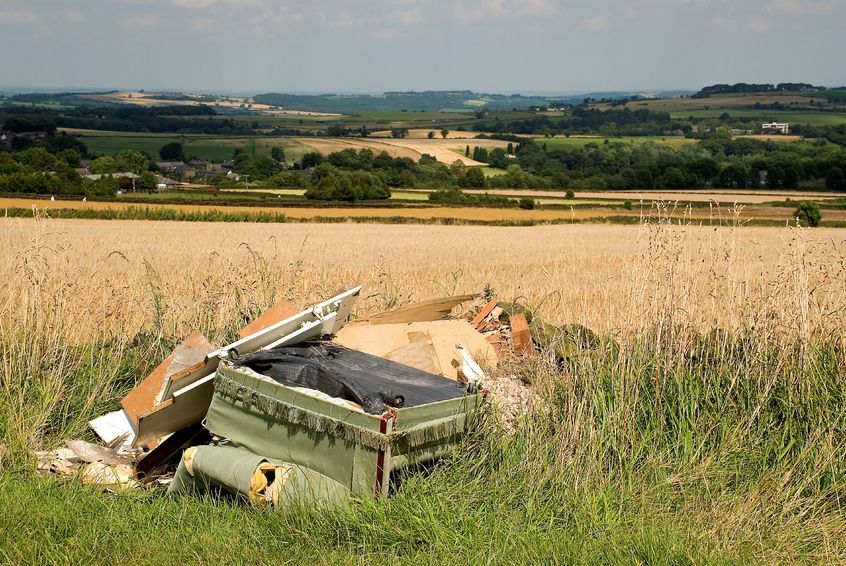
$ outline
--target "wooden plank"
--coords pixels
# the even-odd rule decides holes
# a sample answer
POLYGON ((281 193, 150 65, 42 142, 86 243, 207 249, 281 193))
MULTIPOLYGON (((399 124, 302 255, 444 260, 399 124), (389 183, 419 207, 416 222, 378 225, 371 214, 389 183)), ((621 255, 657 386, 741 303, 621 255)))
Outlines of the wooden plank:
POLYGON ((515 352, 519 355, 529 355, 535 352, 527 320, 523 313, 513 315, 510 319, 512 344, 515 352))
POLYGON ((208 411, 214 391, 214 385, 213 380, 208 380, 199 386, 185 389, 186 393, 172 398, 157 406, 152 410, 139 416, 139 423, 134 446, 139 446, 150 440, 154 440, 202 421, 208 411))
POLYGON ((277 323, 287 319, 301 312, 294 304, 286 300, 282 300, 251 323, 244 327, 239 333, 239 338, 245 338, 277 323))
POLYGON ((478 298, 480 294, 468 294, 457 296, 434 299, 409 305, 374 315, 361 322, 368 324, 375 325, 434 321, 442 319, 450 313, 459 304, 478 298))
POLYGON ((206 353, 212 351, 213 347, 204 336, 199 333, 193 333, 180 344, 173 353, 164 360, 160 365, 121 400, 121 405, 134 429, 138 430, 138 416, 152 410, 156 404, 158 396, 166 380, 170 378, 174 372, 178 372, 184 369, 186 363, 190 363, 194 359, 194 364, 202 360, 206 353), (180 363, 174 363, 178 357, 180 363))
POLYGON ((493 310, 497 304, 497 300, 492 300, 488 303, 487 303, 472 321, 470 324, 478 330, 483 323, 485 319, 493 310))

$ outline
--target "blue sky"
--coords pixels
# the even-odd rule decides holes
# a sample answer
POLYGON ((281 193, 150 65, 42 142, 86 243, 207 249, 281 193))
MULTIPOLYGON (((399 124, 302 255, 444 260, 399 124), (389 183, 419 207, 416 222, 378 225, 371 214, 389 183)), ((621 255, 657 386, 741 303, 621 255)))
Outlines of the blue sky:
POLYGON ((352 0, 0 0, 0 85, 170 89, 174 90, 376 92, 387 90, 462 89, 497 92, 560 92, 698 87, 717 82, 765 82, 800 81, 831 86, 846 84, 843 34, 846 0, 352 0))

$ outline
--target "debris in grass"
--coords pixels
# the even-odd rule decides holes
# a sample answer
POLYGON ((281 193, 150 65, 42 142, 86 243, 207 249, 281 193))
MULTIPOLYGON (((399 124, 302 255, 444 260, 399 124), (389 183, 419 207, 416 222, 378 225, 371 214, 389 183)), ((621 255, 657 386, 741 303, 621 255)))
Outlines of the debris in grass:
POLYGON ((347 323, 361 288, 357 286, 302 311, 283 300, 241 330, 238 341, 217 349, 197 332, 189 336, 121 401, 121 409, 91 420, 90 425, 106 446, 73 439, 57 450, 36 453, 39 471, 110 489, 126 489, 169 484, 169 494, 186 494, 217 488, 256 504, 284 506, 298 498, 316 505, 346 502, 350 497, 387 493, 403 471, 443 456, 455 448, 487 395, 499 406, 507 431, 531 401, 531 387, 512 372, 492 378, 488 374, 506 356, 524 356, 557 344, 562 335, 575 347, 591 347, 596 339, 585 327, 553 327, 538 320, 526 306, 489 297, 483 306, 461 318, 447 318, 455 307, 480 297, 472 294, 423 301, 347 323))

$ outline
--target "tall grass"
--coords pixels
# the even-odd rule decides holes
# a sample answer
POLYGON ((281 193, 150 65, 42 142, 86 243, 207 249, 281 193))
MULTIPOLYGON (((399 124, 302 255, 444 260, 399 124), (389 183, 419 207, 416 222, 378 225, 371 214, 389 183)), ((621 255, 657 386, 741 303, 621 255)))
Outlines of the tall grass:
MULTIPOLYGON (((693 244, 691 227, 658 222, 640 228, 634 254, 620 272, 618 320, 603 321, 598 349, 551 348, 532 359, 506 359, 492 375, 497 380, 524 375, 534 394, 527 410, 509 433, 502 430, 496 407, 480 422, 456 455, 429 472, 407 477, 392 498, 357 502, 349 508, 322 512, 297 508, 275 513, 214 500, 165 499, 158 493, 112 495, 34 478, 26 451, 86 434, 86 420, 111 408, 138 376, 149 370, 183 333, 183 317, 218 342, 232 336, 237 327, 282 296, 307 295, 309 241, 299 242, 292 260, 280 263, 272 253, 247 247, 221 257, 223 275, 195 283, 206 287, 193 309, 180 303, 170 280, 183 275, 164 269, 162 262, 145 261, 125 285, 143 287, 144 324, 127 313, 106 311, 111 303, 94 294, 79 303, 79 266, 72 263, 74 245, 57 250, 51 220, 33 226, 29 246, 10 256, 0 313, 0 441, 6 445, 0 489, 0 555, 7 561, 104 562, 130 556, 143 562, 304 560, 337 561, 376 560, 490 562, 580 561, 585 562, 834 562, 846 560, 846 338, 842 246, 825 246, 801 230, 767 234, 784 240, 784 251, 758 269, 751 267, 734 231, 715 231, 703 246, 693 244), (83 318, 114 319, 95 330, 77 325, 83 318)), ((380 263, 372 302, 388 304, 407 291, 388 264, 380 263)), ((547 317, 563 307, 550 298, 533 305, 547 317)))

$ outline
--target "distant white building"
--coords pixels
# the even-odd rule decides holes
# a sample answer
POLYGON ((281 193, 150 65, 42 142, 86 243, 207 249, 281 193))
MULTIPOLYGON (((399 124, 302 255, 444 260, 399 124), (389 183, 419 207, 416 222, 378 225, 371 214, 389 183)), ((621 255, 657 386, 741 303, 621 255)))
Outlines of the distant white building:
POLYGON ((773 122, 771 123, 763 123, 761 129, 763 134, 790 134, 790 127, 789 123, 783 123, 773 122))

